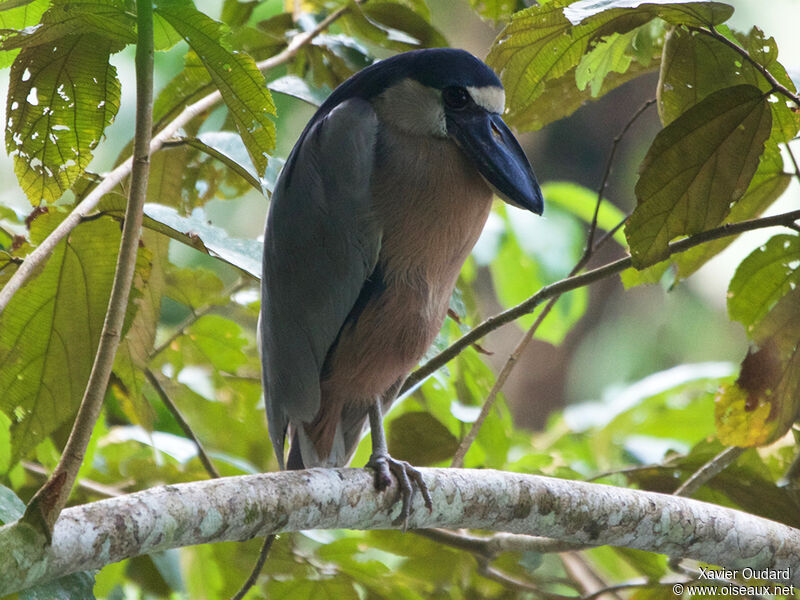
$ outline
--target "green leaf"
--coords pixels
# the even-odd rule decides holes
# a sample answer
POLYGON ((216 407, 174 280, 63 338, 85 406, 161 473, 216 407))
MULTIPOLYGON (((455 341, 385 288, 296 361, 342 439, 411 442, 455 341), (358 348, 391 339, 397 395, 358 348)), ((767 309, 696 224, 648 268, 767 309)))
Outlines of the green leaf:
POLYGON ((609 72, 626 73, 634 57, 627 53, 632 41, 637 37, 637 29, 625 34, 614 33, 605 38, 583 57, 575 72, 578 89, 582 91, 586 89, 587 85, 591 84, 591 92, 593 97, 599 96, 605 79, 609 72))
POLYGON ((458 446, 458 441, 443 424, 428 412, 408 412, 391 421, 391 425, 388 432, 388 444, 392 456, 419 466, 429 465, 451 458, 458 446))
MULTIPOLYGON (((542 184, 542 193, 548 205, 558 206, 562 210, 571 213, 590 225, 592 220, 597 202, 597 192, 575 183, 554 181, 542 184)), ((597 219, 597 225, 600 230, 609 231, 618 226, 625 218, 625 214, 607 199, 600 206, 597 219)), ((623 231, 619 228, 613 237, 623 248, 628 247, 623 231)))
POLYGON ((282 580, 270 579, 266 587, 269 598, 276 600, 292 600, 299 598, 310 600, 359 600, 359 595, 349 579, 340 575, 332 578, 312 580, 282 580))
POLYGON ((427 21, 408 7, 392 2, 371 2, 363 4, 350 2, 350 9, 339 22, 347 32, 386 48, 403 51, 429 47, 440 47, 448 45, 446 39, 427 21))
MULTIPOLYGON (((769 94, 772 86, 753 65, 730 47, 707 35, 676 28, 667 36, 659 82, 659 112, 665 125, 669 124, 690 108, 712 93, 724 88, 742 84, 750 84, 769 94)), ((748 52, 750 56, 768 70, 781 84, 795 92, 795 86, 778 60, 778 50, 774 38, 766 38, 761 30, 755 27, 747 34, 732 33, 724 27, 719 30, 748 52)), ((794 137, 800 127, 800 115, 794 112, 783 96, 775 95, 770 103, 773 119, 771 138, 776 143, 786 142, 794 137)))
POLYGON ((111 123, 119 108, 120 88, 115 69, 108 61, 113 45, 107 38, 89 34, 63 37, 52 45, 42 45, 23 49, 12 65, 7 103, 8 125, 6 132, 6 149, 14 158, 16 175, 31 203, 54 202, 82 175, 92 158, 92 151, 100 140, 106 126, 111 123))
MULTIPOLYGON (((613 9, 590 17, 586 22, 574 27, 564 15, 569 0, 555 0, 546 4, 515 13, 511 22, 501 33, 487 57, 487 63, 499 73, 506 89, 509 124, 525 130, 537 129, 556 119, 569 115, 591 96, 589 89, 582 91, 576 86, 576 67, 586 59, 587 53, 606 36, 625 34, 651 21, 658 13, 652 9, 613 9)), ((625 73, 611 73, 594 84, 594 95, 601 95, 630 79, 655 68, 638 62, 629 65, 625 73)), ((602 47, 596 58, 602 57, 602 47)), ((652 54, 658 55, 655 47, 652 54)), ((618 59, 616 66, 622 65, 618 59)))
POLYGON ((752 86, 742 85, 717 91, 686 112, 657 135, 640 168, 640 177, 635 190, 639 202, 625 228, 635 267, 640 268, 653 264, 666 257, 669 240, 715 227, 728 215, 731 205, 744 194, 758 166, 759 159, 771 127, 769 104, 761 91, 752 86))
POLYGON ((261 265, 262 243, 251 239, 232 238, 221 228, 211 225, 201 209, 195 209, 190 217, 181 217, 174 208, 148 203, 145 207, 145 226, 164 234, 209 255, 216 257, 260 279, 261 265))
MULTIPOLYGON (((4 392, 0 397, 0 407, 12 420, 11 434, 14 462, 58 427, 72 418, 80 402, 91 369, 105 314, 116 262, 120 233, 118 224, 109 219, 96 219, 75 229, 66 240, 58 245, 39 275, 16 294, 0 317, 0 387, 4 392)), ((59 222, 48 214, 34 220, 35 227, 45 227, 59 222)))
POLYGON ((184 138, 182 142, 218 160, 238 175, 252 187, 266 196, 271 188, 266 181, 259 176, 248 154, 246 147, 239 136, 231 132, 219 131, 221 132, 206 132, 195 138, 184 138))
MULTIPOLYGON (((0 47, 4 40, 15 32, 35 25, 39 23, 42 15, 50 5, 49 0, 7 0, 0 5, 4 8, 0 11, 0 47)), ((17 49, 7 51, 0 51, 0 70, 10 66, 18 53, 17 49)))
MULTIPOLYGON (((792 176, 783 171, 783 159, 777 145, 768 143, 760 159, 758 168, 744 196, 734 204, 728 216, 724 219, 723 224, 739 222, 759 216, 782 195, 790 183, 792 176)), ((673 261, 677 268, 677 275, 684 280, 733 242, 735 237, 730 236, 705 243, 673 257, 673 261)))
POLYGON ((271 91, 291 96, 308 103, 313 106, 318 107, 326 100, 329 95, 322 90, 313 88, 302 78, 292 75, 288 75, 269 82, 268 87, 271 91))
POLYGON ((148 263, 139 267, 134 278, 134 288, 137 293, 133 301, 137 308, 133 321, 125 336, 121 341, 115 358, 113 371, 119 381, 116 397, 123 411, 132 423, 138 424, 148 430, 153 430, 154 412, 144 395, 146 380, 143 372, 147 367, 155 344, 156 330, 161 312, 161 303, 166 285, 164 272, 168 265, 169 239, 146 229, 142 235, 142 245, 137 258, 141 261, 146 258, 148 263))
POLYGON ((754 251, 740 263, 728 289, 728 311, 731 318, 743 324, 749 333, 753 333, 754 328, 783 296, 797 288, 800 283, 800 236, 793 234, 781 234, 773 237, 765 244, 754 251))
POLYGON ((196 10, 188 0, 160 0, 155 11, 166 20, 189 44, 202 61, 215 85, 219 89, 259 175, 265 171, 270 154, 275 144, 275 126, 269 115, 275 115, 275 108, 263 77, 250 56, 231 50, 226 40, 228 28, 196 10))
POLYGON ((203 97, 211 91, 211 77, 196 53, 190 50, 184 57, 184 68, 161 91, 155 99, 153 110, 154 129, 159 129, 165 124, 173 119, 187 105, 203 97))
POLYGON ((643 12, 648 11, 654 11, 661 18, 675 25, 713 26, 724 22, 733 14, 734 10, 732 6, 721 2, 712 2, 697 0, 583 0, 573 3, 564 9, 564 13, 573 25, 577 25, 586 20, 609 11, 625 9, 638 9, 643 12))
POLYGON ((37 26, 23 29, 6 38, 2 44, 3 49, 32 47, 40 45, 57 46, 60 41, 67 37, 85 34, 102 37, 105 41, 113 40, 113 52, 119 51, 127 44, 136 43, 136 16, 119 0, 55 0, 41 17, 41 21, 37 26))
POLYGON ((230 300, 223 295, 224 284, 214 272, 208 269, 200 268, 180 268, 168 263, 166 273, 166 287, 164 291, 166 296, 189 307, 193 310, 212 304, 226 305, 230 300))
POLYGON ((242 352, 248 341, 242 337, 242 329, 237 323, 218 315, 205 315, 194 323, 179 340, 185 358, 190 362, 209 363, 219 370, 234 373, 242 365, 246 363, 246 358, 242 352))
POLYGON ((471 7, 483 17, 495 21, 506 20, 515 12, 519 9, 524 8, 524 3, 521 3, 517 0, 470 0, 471 7))
MULTIPOLYGON (((498 257, 489 265, 498 298, 505 309, 509 308, 525 300, 542 287, 565 276, 579 258, 584 240, 584 233, 574 220, 554 206, 548 211, 548 223, 515 212, 509 219, 509 224, 498 257)), ((586 290, 582 288, 563 295, 536 331, 536 338, 558 345, 585 311, 588 297, 586 290)), ((519 319, 520 327, 527 329, 532 325, 543 308, 543 303, 534 312, 519 319)))

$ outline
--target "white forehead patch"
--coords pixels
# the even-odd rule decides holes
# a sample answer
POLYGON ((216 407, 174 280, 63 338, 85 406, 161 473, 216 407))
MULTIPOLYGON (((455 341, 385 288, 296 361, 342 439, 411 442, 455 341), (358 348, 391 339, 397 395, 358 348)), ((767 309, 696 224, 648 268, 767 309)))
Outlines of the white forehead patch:
POLYGON ((503 112, 505 105, 505 94, 503 88, 495 86, 490 86, 476 87, 470 86, 466 88, 474 102, 489 112, 500 114, 503 112))

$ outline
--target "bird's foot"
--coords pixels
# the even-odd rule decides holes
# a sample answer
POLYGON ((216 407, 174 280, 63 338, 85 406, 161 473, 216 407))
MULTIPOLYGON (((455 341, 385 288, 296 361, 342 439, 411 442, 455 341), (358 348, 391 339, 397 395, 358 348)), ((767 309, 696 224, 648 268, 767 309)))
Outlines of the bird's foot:
POLYGON ((402 530, 406 532, 410 513, 410 504, 415 491, 415 486, 421 493, 426 507, 432 512, 432 500, 428 488, 419 471, 407 462, 394 459, 388 454, 373 454, 365 467, 374 470, 374 485, 376 490, 383 491, 391 485, 391 478, 393 474, 398 483, 398 499, 402 499, 401 512, 393 522, 394 525, 402 524, 402 530))

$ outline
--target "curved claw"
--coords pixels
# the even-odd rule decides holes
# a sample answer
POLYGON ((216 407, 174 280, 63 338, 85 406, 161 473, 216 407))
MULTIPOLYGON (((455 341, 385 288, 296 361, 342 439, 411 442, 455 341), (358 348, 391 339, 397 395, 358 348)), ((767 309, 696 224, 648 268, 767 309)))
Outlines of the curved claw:
POLYGON ((397 460, 386 454, 378 455, 372 454, 366 467, 374 470, 374 484, 377 491, 384 491, 391 483, 391 474, 398 481, 398 495, 393 504, 399 499, 402 500, 401 510, 397 518, 393 521, 394 525, 402 524, 402 531, 406 532, 408 525, 408 519, 410 515, 410 506, 416 487, 422 495, 426 508, 432 512, 432 500, 427 485, 422 477, 420 472, 407 462, 397 460))

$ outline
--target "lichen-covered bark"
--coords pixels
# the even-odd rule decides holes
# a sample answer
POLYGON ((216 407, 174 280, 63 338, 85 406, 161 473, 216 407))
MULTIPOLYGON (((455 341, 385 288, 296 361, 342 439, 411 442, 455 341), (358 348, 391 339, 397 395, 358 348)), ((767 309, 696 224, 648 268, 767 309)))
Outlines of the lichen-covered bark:
MULTIPOLYGON (((212 480, 157 488, 64 510, 56 523, 51 546, 45 549, 35 530, 17 523, 0 528, 0 548, 4 549, 0 567, 0 593, 8 593, 79 570, 92 569, 136 555, 164 549, 210 542, 240 540, 270 533, 311 529, 389 529, 400 505, 390 507, 395 488, 381 494, 374 492, 371 473, 362 469, 315 469, 212 480)), ((800 584, 800 530, 727 508, 678 497, 601 485, 489 470, 421 469, 433 497, 433 512, 428 512, 417 495, 409 523, 411 528, 473 528, 543 536, 584 544, 611 544, 696 559, 728 568, 792 568, 792 583, 800 584)))

